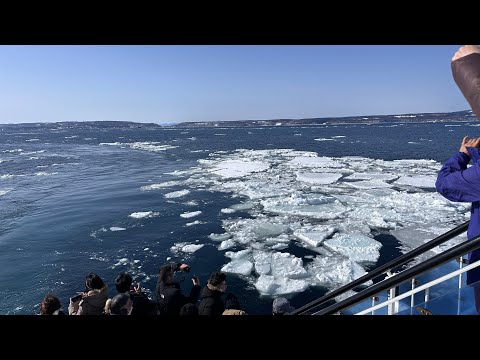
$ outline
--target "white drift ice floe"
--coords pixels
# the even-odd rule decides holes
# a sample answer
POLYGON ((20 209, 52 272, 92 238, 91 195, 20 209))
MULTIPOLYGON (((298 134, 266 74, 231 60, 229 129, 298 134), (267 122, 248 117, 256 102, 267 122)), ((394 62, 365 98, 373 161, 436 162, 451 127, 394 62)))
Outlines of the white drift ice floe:
MULTIPOLYGON (((222 271, 238 274, 251 283, 263 295, 278 295, 304 291, 310 286, 339 287, 365 274, 364 265, 375 263, 380 256, 381 243, 374 239, 375 232, 391 234, 402 244, 401 251, 405 252, 421 244, 442 229, 451 228, 468 218, 469 206, 448 201, 434 191, 435 178, 441 164, 433 160, 401 160, 387 161, 354 156, 341 158, 319 157, 316 153, 289 149, 257 150, 238 149, 230 153, 223 151, 210 154, 208 159, 200 159, 197 166, 177 174, 188 179, 181 180, 184 186, 228 193, 235 197, 246 197, 243 203, 222 209, 219 213, 225 234, 210 234, 208 242, 213 242, 231 260, 222 267, 222 271), (301 258, 289 253, 293 244, 311 251, 311 255, 301 258), (236 214, 238 210, 248 211, 252 218, 242 218, 236 214), (423 231, 425 236, 409 236, 423 231)), ((167 199, 188 195, 189 189, 164 194, 167 199)), ((177 183, 172 181, 158 186, 147 186, 144 190, 160 189, 177 183)), ((186 218, 200 212, 191 212, 180 215, 186 218)))

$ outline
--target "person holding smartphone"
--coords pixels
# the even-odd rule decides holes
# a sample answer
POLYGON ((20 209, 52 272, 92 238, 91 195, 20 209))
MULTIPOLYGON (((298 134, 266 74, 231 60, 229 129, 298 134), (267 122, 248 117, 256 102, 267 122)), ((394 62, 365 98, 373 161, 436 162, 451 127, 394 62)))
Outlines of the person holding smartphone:
MULTIPOLYGON (((468 240, 480 235, 480 138, 470 138, 466 135, 462 140, 459 150, 445 162, 438 174, 436 182, 436 188, 439 193, 450 201, 461 202, 471 202, 470 221, 467 233, 468 240), (470 160, 474 163, 468 168, 470 160)), ((480 48, 476 45, 466 45, 459 48, 451 60, 451 66, 453 78, 468 102, 474 114, 480 119, 480 48)), ((477 268, 467 271, 466 283, 473 287, 476 311, 480 315, 480 268, 477 268)), ((468 254, 468 260, 470 264, 480 260, 480 248, 468 254)))
POLYGON ((104 313, 104 309, 108 296, 108 287, 98 275, 92 272, 86 276, 85 285, 85 291, 70 299, 70 303, 68 309, 70 315, 100 315, 104 313))
POLYGON ((132 302, 132 308, 131 315, 137 315, 141 316, 148 315, 157 315, 157 307, 156 303, 150 301, 148 297, 141 289, 140 284, 132 285, 133 281, 132 277, 128 274, 124 273, 120 273, 115 280, 115 286, 117 291, 121 294, 125 294, 129 295, 132 302))
POLYGON ((196 304, 201 290, 200 282, 197 276, 192 276, 192 281, 193 285, 190 292, 189 296, 185 296, 181 292, 179 283, 173 281, 174 272, 178 271, 189 272, 191 268, 186 264, 176 263, 162 266, 159 271, 156 289, 156 296, 160 315, 174 316, 178 316, 181 308, 187 303, 196 304))

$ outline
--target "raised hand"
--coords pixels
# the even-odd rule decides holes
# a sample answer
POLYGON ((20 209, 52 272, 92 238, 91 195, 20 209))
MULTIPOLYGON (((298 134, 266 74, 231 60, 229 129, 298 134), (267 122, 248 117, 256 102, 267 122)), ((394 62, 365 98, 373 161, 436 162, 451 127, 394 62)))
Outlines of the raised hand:
POLYGON ((480 47, 476 45, 465 45, 459 48, 459 49, 454 55, 451 61, 454 61, 460 58, 464 57, 473 53, 480 53, 480 47))

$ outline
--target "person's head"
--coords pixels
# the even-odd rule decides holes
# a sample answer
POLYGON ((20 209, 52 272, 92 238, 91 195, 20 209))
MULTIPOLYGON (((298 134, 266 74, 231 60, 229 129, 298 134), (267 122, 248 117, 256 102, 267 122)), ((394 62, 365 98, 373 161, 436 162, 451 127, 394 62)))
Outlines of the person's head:
POLYGON ((116 277, 115 282, 115 286, 118 292, 120 293, 124 293, 129 292, 132 284, 133 279, 132 278, 129 274, 121 273, 116 277))
POLYGON ((86 280, 85 284, 86 288, 86 292, 97 289, 99 290, 103 288, 105 284, 104 283, 102 279, 96 274, 92 272, 86 276, 86 280))
POLYGON ((116 295, 112 300, 110 304, 110 314, 113 315, 130 315, 132 308, 133 304, 131 300, 129 295, 124 293, 123 293, 116 295))
POLYGON ((192 303, 186 303, 186 304, 182 306, 180 310, 179 315, 184 316, 195 316, 199 315, 198 313, 198 309, 196 305, 192 303))
POLYGON ((273 301, 272 310, 273 315, 283 315, 287 313, 289 313, 295 310, 295 308, 290 305, 289 301, 285 298, 281 297, 278 298, 277 298, 273 301))
POLYGON ((162 282, 166 284, 169 284, 173 282, 173 271, 170 266, 162 266, 160 269, 159 273, 159 277, 162 282))
POLYGON ((40 314, 43 315, 49 315, 58 314, 58 310, 60 310, 61 306, 59 299, 53 294, 49 293, 47 293, 44 298, 40 305, 40 314))
POLYGON ((223 292, 225 292, 226 288, 226 277, 225 273, 219 272, 213 272, 208 280, 208 284, 210 288, 223 292))
POLYGON ((229 293, 226 295, 225 302, 225 309, 234 309, 241 310, 240 304, 238 299, 233 293, 229 293))

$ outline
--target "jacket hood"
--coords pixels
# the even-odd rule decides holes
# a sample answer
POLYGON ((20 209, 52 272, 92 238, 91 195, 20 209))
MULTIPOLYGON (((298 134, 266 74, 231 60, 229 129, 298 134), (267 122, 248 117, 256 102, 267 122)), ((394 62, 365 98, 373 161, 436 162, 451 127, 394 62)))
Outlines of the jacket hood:
POLYGON ((108 286, 106 285, 100 289, 95 289, 88 291, 87 295, 83 298, 83 301, 86 302, 94 307, 103 309, 106 302, 108 298, 108 286))
POLYGON ((211 289, 207 286, 205 286, 202 290, 201 294, 201 298, 216 297, 221 297, 223 294, 224 293, 218 290, 211 289))

